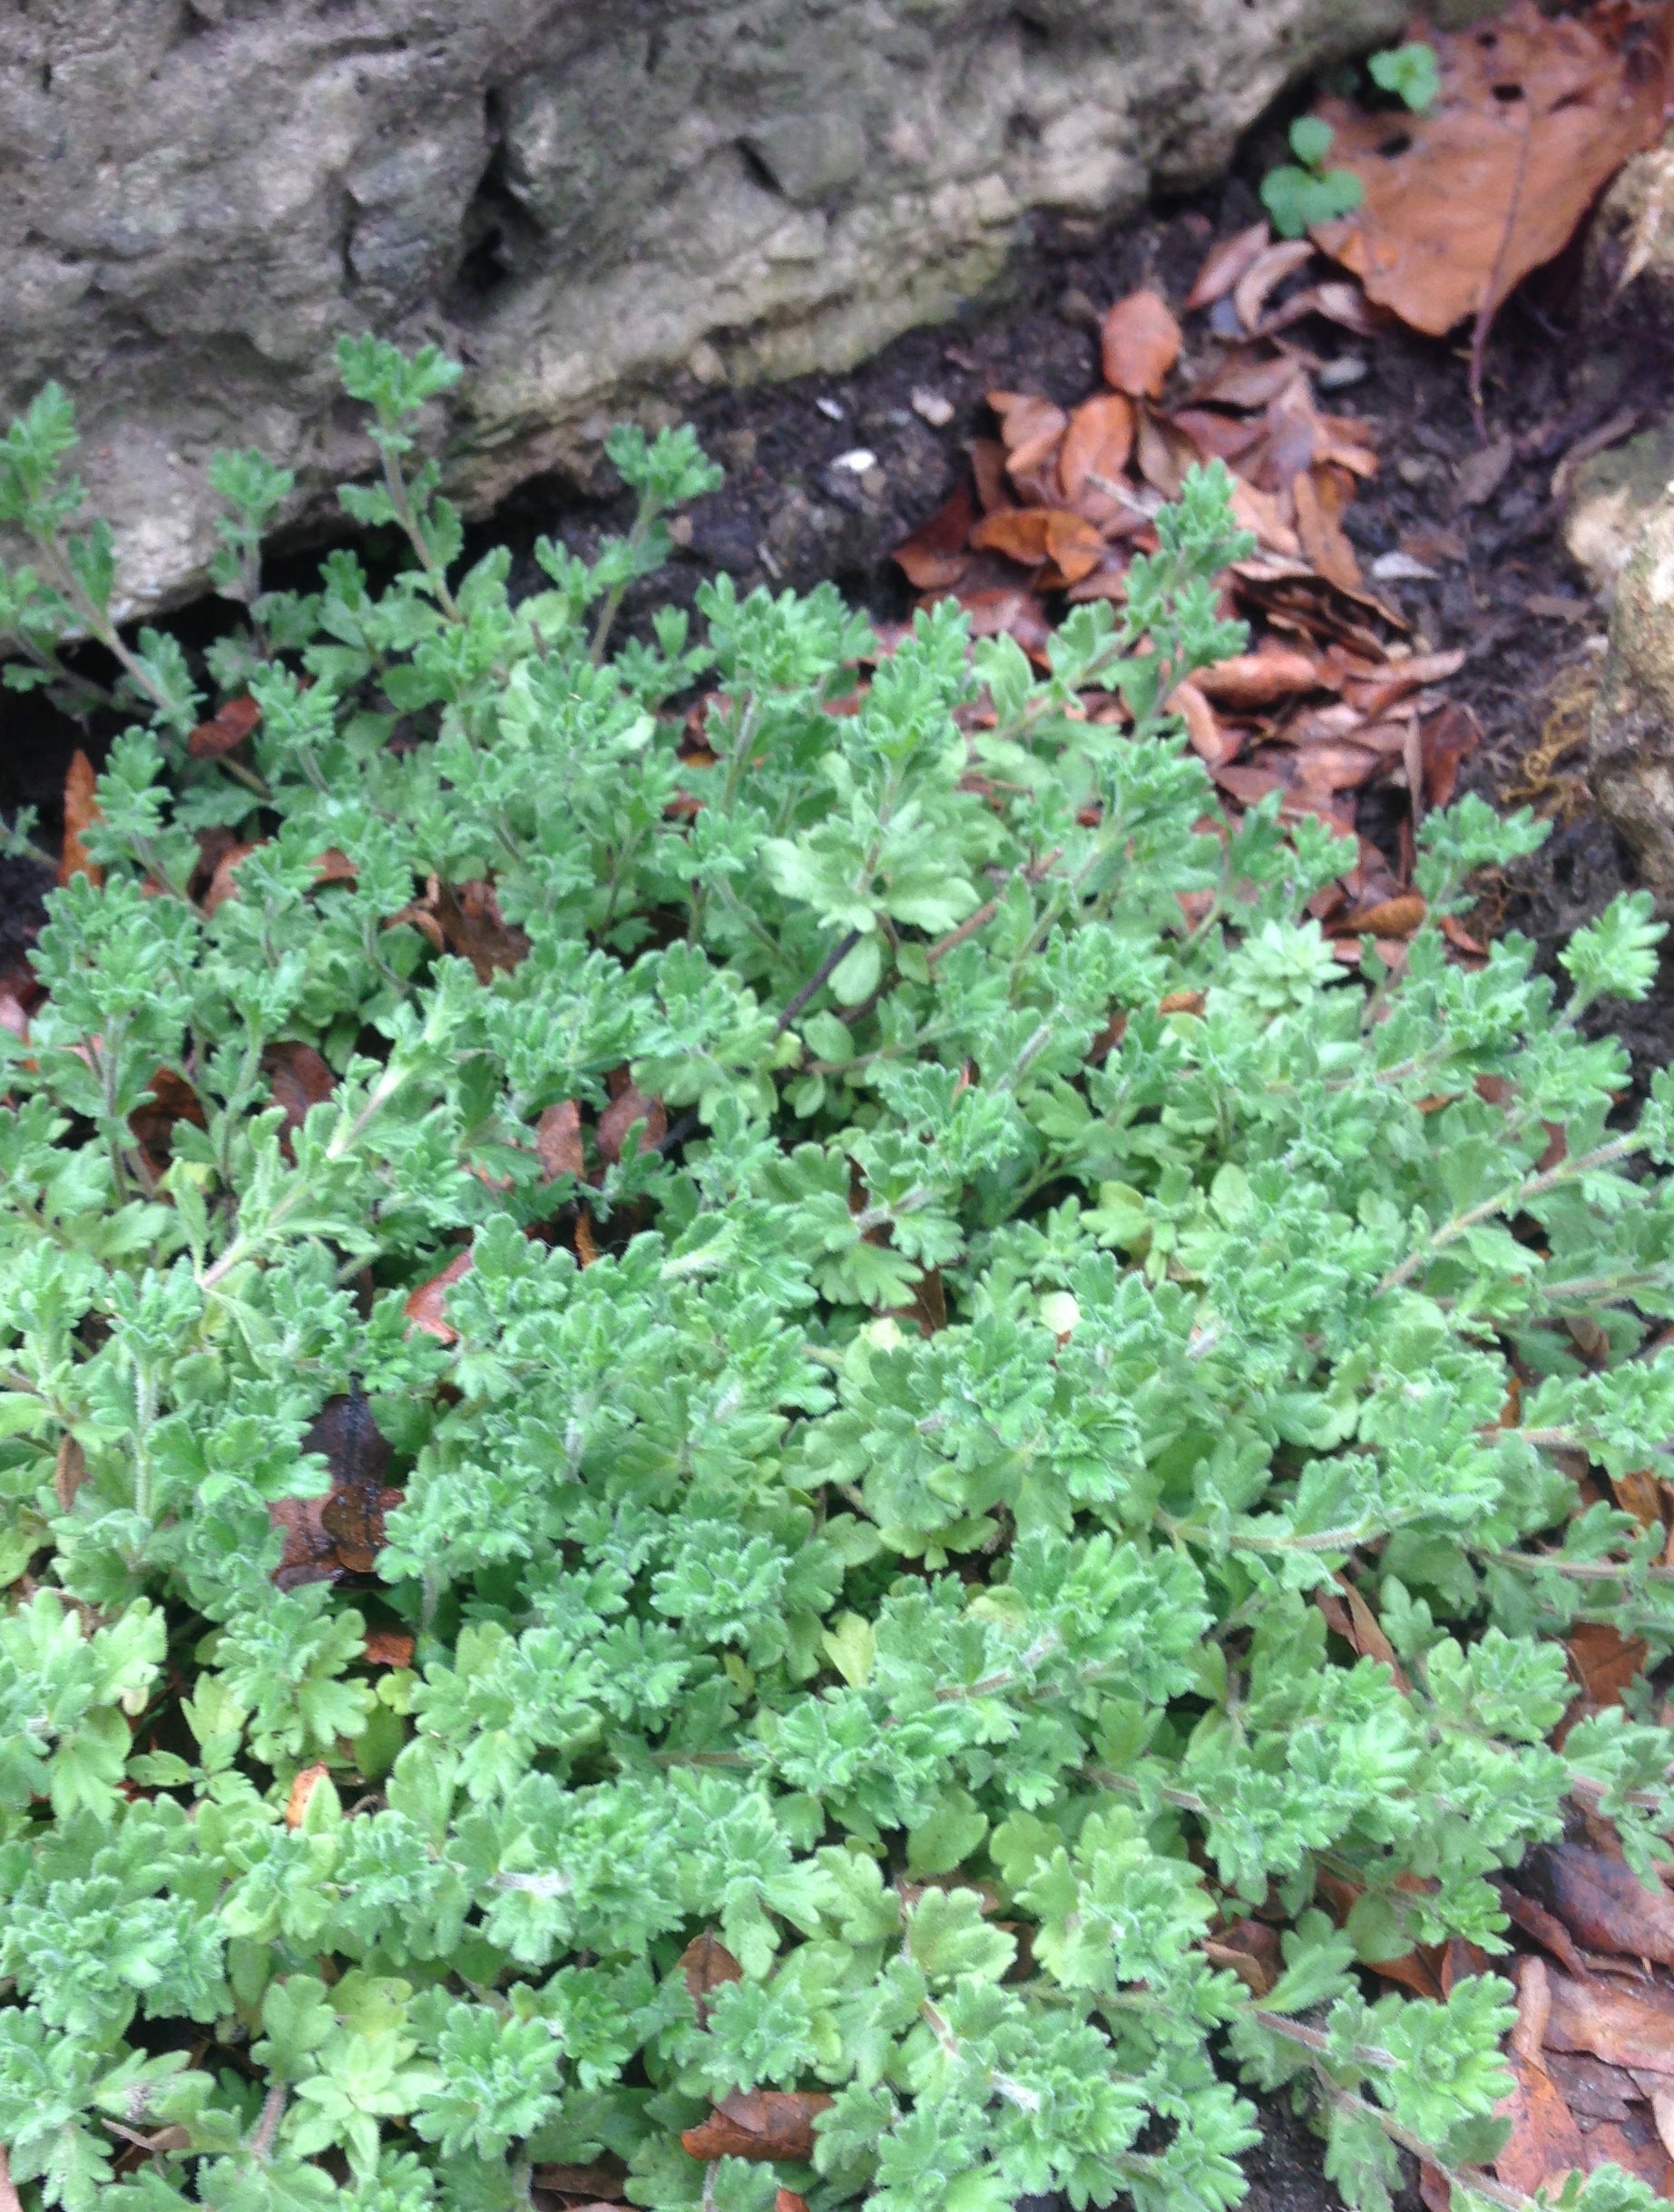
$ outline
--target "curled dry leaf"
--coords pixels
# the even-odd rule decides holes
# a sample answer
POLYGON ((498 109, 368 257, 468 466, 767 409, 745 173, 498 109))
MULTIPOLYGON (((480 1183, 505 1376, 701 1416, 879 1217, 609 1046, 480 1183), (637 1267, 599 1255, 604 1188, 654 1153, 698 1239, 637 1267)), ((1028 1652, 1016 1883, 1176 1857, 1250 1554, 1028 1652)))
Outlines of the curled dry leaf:
POLYGON ((364 1659, 368 1665, 402 1669, 410 1665, 415 1650, 415 1638, 406 1632, 387 1628, 367 1630, 364 1642, 364 1659))
POLYGON ((1663 2076, 1674 2076, 1674 1990, 1657 1981, 1638 1982, 1627 1988, 1599 1975, 1583 1982, 1549 1969, 1552 2008, 1545 2041, 1551 2050, 1589 2053, 1609 2064, 1663 2076))
POLYGON ((1564 2098, 1546 2070, 1542 2047, 1552 2003, 1546 1964, 1532 1955, 1518 1962, 1518 2015, 1507 2054, 1515 2087, 1496 2108, 1496 2114, 1512 2121, 1511 2134, 1493 2163, 1497 2178, 1529 2196, 1547 2183, 1556 2185, 1563 2175, 1587 2165, 1582 2136, 1564 2098))
POLYGON ((72 1434, 66 1432, 61 1439, 55 1455, 54 1477, 54 1496, 61 1510, 68 1513, 73 1508, 75 1497, 86 1477, 86 1462, 83 1448, 72 1434))
POLYGON ((1082 516, 1065 509, 1029 507, 1005 510, 983 516, 971 532, 971 543, 977 549, 999 552, 1032 567, 1050 560, 1070 582, 1077 582, 1101 563, 1104 546, 1096 529, 1082 516))
POLYGON ((1274 289, 1314 258, 1316 248, 1310 240, 1303 239, 1278 241, 1265 250, 1244 273, 1233 289, 1234 304, 1240 324, 1253 335, 1260 327, 1268 300, 1274 289))
POLYGON ((1405 894, 1353 910, 1331 925, 1331 935, 1404 938, 1409 936, 1422 925, 1426 911, 1424 898, 1415 893, 1405 894))
POLYGON ((200 759, 220 758, 233 751, 261 721, 261 710, 253 698, 246 695, 226 701, 212 718, 194 728, 186 743, 190 757, 200 759))
POLYGON ((297 1041, 280 1041, 268 1047, 262 1056, 262 1068, 269 1080, 273 1101, 283 1112, 287 1135, 300 1128, 313 1106, 329 1101, 336 1085, 336 1075, 316 1048, 297 1041))
POLYGON ((1180 357, 1182 338, 1179 323, 1160 293, 1142 289, 1110 308, 1101 324, 1101 367, 1107 382, 1115 389, 1135 398, 1160 398, 1169 374, 1180 357))
POLYGON ((286 1828, 294 1831, 301 1826, 310 1799, 321 1781, 327 1778, 328 1769, 322 1762, 300 1769, 293 1779, 289 1795, 284 1817, 286 1828))
POLYGON ((1194 682, 1183 682, 1178 686, 1168 702, 1171 710, 1181 717, 1191 749, 1212 768, 1233 759, 1241 747, 1239 733, 1224 730, 1210 701, 1194 682))
POLYGON ((718 2104, 709 2119, 683 2132, 680 2141, 688 2154, 701 2160, 730 2157, 759 2162, 780 2160, 805 2162, 813 2156, 815 2119, 831 2106, 833 2098, 822 2092, 758 2090, 731 2092, 718 2104))
POLYGON ((1270 224, 1264 220, 1216 244, 1206 257, 1184 304, 1189 312, 1209 307, 1229 294, 1271 242, 1270 224))
POLYGON ((1567 1927, 1538 1900, 1503 1882, 1499 1886, 1502 1902, 1512 1922, 1552 1954, 1574 1976, 1585 1980, 1589 1972, 1567 1927))
POLYGON ((409 1325, 433 1336, 446 1346, 457 1342, 459 1333, 448 1321, 445 1315, 445 1292, 469 1271, 473 1264, 472 1249, 466 1245, 442 1271, 410 1293, 404 1304, 404 1312, 409 1325))
POLYGON ((677 1962, 696 2010, 700 2029, 707 2026, 710 1996, 719 1987, 743 1980, 741 1964, 710 1930, 693 1938, 677 1962))
POLYGON ((470 961, 480 984, 489 984, 494 973, 514 970, 529 950, 529 939, 520 928, 506 925, 501 915, 494 885, 485 881, 469 881, 455 886, 437 883, 435 895, 435 912, 448 950, 470 961))
POLYGON ((1674 1967, 1674 1896, 1660 1885, 1642 1886, 1624 1860, 1566 1842, 1537 1852, 1524 1877, 1581 1944, 1595 1952, 1654 1961, 1674 1967))
POLYGON ((96 798, 96 775, 88 754, 79 747, 73 755, 65 778, 64 802, 64 832, 58 879, 60 886, 67 884, 76 874, 86 874, 95 886, 103 883, 103 869, 89 856, 83 840, 83 832, 102 818, 96 798))
POLYGON ((1625 1639, 1609 1623, 1578 1622, 1564 1642, 1574 1675, 1584 1696, 1595 1708, 1620 1705, 1628 1688, 1638 1679, 1647 1661, 1649 1647, 1641 1638, 1625 1639))
POLYGON ((226 901, 237 893, 236 872, 240 865, 258 847, 249 843, 234 843, 227 847, 217 860, 208 886, 201 899, 201 908, 206 916, 212 915, 226 901))
POLYGON ((895 548, 892 556, 915 589, 921 591, 946 590, 961 582, 970 565, 968 547, 974 511, 971 487, 963 480, 951 496, 930 519, 895 548))
POLYGON ((1070 417, 1059 461, 1059 475, 1063 496, 1073 504, 1082 500, 1091 475, 1104 480, 1093 488, 1109 497, 1103 487, 1120 478, 1132 452, 1135 434, 1135 414, 1132 402, 1121 393, 1096 396, 1078 407, 1070 417))
POLYGON ((543 1172, 550 1181, 567 1175, 581 1180, 586 1178, 579 1103, 573 1100, 557 1102, 544 1109, 536 1125, 536 1149, 543 1172))
POLYGON ((1365 196, 1356 213, 1317 231, 1324 248, 1361 279, 1370 300, 1391 308, 1413 328, 1439 338, 1469 317, 1489 318, 1521 279, 1565 247, 1601 188, 1631 155, 1655 142, 1662 123, 1666 67, 1659 24, 1651 38, 1625 39, 1604 11, 1587 20, 1547 17, 1531 0, 1514 0, 1487 28, 1431 34, 1442 83, 1439 96, 1426 113, 1397 117, 1366 113, 1340 99, 1323 102, 1317 113, 1334 129, 1331 160, 1359 177, 1365 196))
POLYGON ((776 2194, 774 2212, 810 2212, 806 2199, 796 2192, 781 2188, 776 2194))
POLYGON ((1234 710, 1260 708, 1320 686, 1323 673, 1312 657, 1297 651, 1277 648, 1238 656, 1201 670, 1192 679, 1198 690, 1216 706, 1234 710))
POLYGON ((631 1084, 612 1100, 597 1120, 596 1139, 601 1157, 610 1165, 619 1161, 629 1135, 636 1123, 643 1123, 638 1149, 641 1152, 654 1151, 668 1133, 667 1113, 660 1098, 645 1095, 631 1084))
POLYGON ((613 2204, 620 2202, 627 2177, 625 2168, 611 2162, 602 2161, 596 2164, 541 2164, 533 2168, 532 2178, 536 2188, 553 2194, 578 2198, 587 2197, 613 2204))
POLYGON ((1338 474, 1329 464, 1316 464, 1311 469, 1297 474, 1291 484, 1297 532, 1304 553, 1327 580, 1347 591, 1357 590, 1362 581, 1358 561, 1340 521, 1351 496, 1344 491, 1338 474))

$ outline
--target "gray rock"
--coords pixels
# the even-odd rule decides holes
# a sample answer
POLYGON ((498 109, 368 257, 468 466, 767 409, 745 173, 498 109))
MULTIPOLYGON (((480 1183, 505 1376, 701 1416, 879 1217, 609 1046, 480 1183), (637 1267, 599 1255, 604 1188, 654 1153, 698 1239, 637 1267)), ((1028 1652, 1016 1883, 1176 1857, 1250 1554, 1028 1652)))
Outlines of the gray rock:
POLYGON ((1563 533, 1566 548, 1602 603, 1611 602, 1620 576, 1650 515, 1674 480, 1674 420, 1669 420, 1591 456, 1574 471, 1564 498, 1563 533))
POLYGON ((123 606, 155 607, 201 588, 214 531, 204 471, 215 447, 255 444, 299 473, 293 523, 322 516, 336 482, 370 461, 357 422, 338 397, 330 357, 337 335, 367 328, 453 348, 469 375, 425 433, 456 496, 478 512, 535 471, 587 473, 611 419, 721 383, 845 367, 911 325, 942 317, 995 278, 1032 208, 1099 214, 1210 176, 1249 122, 1300 73, 1398 31, 1407 0, 34 0, 0 19, 0 411, 13 413, 51 376, 71 387, 85 429, 81 471, 118 532, 123 606))
POLYGON ((1642 880, 1665 915, 1674 914, 1674 493, 1669 493, 1654 509, 1619 578, 1607 655, 1593 710, 1590 750, 1590 778, 1601 809, 1625 837, 1637 856, 1642 880))

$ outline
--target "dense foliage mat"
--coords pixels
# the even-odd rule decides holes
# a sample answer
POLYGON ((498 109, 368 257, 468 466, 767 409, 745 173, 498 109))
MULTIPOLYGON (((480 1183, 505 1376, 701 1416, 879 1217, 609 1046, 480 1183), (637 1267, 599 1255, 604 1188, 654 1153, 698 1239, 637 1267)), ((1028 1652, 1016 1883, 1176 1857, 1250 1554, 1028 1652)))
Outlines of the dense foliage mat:
MULTIPOLYGON (((0 2138, 26 2206, 503 2207, 586 2168, 640 2204, 757 2212, 781 2189, 906 2212, 997 2212, 1026 2190, 1168 2211, 1237 2201, 1254 2083, 1307 2090, 1350 2196, 1380 2205, 1402 2142, 1477 2189, 1499 2139, 1507 1984, 1466 1974, 1440 2002, 1375 1990, 1363 1965, 1456 1933, 1503 1949, 1496 1874, 1585 1806, 1646 1870, 1671 1812, 1651 1689, 1576 1717, 1562 1638, 1587 1621, 1663 1656, 1674 1638, 1661 1533, 1580 1493, 1575 1469, 1654 1466, 1674 1431, 1674 1365, 1644 1353, 1672 1297, 1674 1090, 1623 1127, 1624 1053, 1577 1025, 1600 995, 1647 988, 1658 931, 1629 899, 1571 943, 1561 993, 1508 940, 1474 973, 1450 962, 1442 929, 1468 872, 1539 835, 1471 801, 1423 830, 1428 916, 1403 976, 1346 970, 1305 909, 1346 858, 1324 825, 1257 807, 1229 835, 1163 703, 1182 673, 1237 650, 1209 581, 1229 554, 1224 475, 1197 474, 1121 608, 1082 608, 1052 642, 1049 675, 942 607, 886 656, 834 592, 739 601, 725 580, 611 658, 612 616, 665 546, 659 513, 711 481, 689 436, 613 441, 641 519, 593 568, 544 545, 548 588, 511 605, 502 553, 459 575, 460 530, 400 427, 450 372, 369 344, 344 348, 348 387, 373 406, 387 477, 349 509, 412 548, 387 590, 338 552, 311 597, 259 593, 254 548, 283 483, 247 455, 220 469, 235 510, 220 578, 251 619, 209 662, 229 706, 210 721, 176 645, 113 629, 109 548, 59 475, 73 426, 50 391, 0 450, 0 509, 39 549, 5 584, 12 680, 83 687, 58 656, 72 625, 113 643, 141 720, 114 744, 38 948, 39 1004, 4 1044, 0 1677, 0 2138), (1283 1929, 1275 1973, 1234 1971, 1259 1928, 1283 1929)), ((1589 2206, 1650 2201, 1607 2169, 1589 2206)))

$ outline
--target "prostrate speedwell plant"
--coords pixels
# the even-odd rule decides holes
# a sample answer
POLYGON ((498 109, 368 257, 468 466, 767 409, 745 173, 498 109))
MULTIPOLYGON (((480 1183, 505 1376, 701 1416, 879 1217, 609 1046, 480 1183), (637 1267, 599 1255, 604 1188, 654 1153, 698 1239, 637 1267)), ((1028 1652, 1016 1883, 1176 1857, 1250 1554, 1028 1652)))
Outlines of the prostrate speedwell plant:
MULTIPOLYGON (((1238 2202, 1255 2083, 1307 2092, 1351 2200, 1383 2207, 1400 2145, 1421 2147, 1471 2202, 1499 2140, 1506 1982, 1466 1975, 1440 2003, 1375 1987, 1362 1966, 1455 1934, 1504 1949, 1495 1875, 1585 1806, 1645 1869, 1674 1810, 1649 1688, 1549 1740, 1571 1698, 1561 1637, 1578 1621, 1674 1645, 1661 1533, 1576 1493, 1577 1453, 1612 1473, 1659 1463, 1674 1433, 1674 1367, 1648 1341, 1674 1305, 1674 1088, 1628 1126, 1622 1049, 1582 1036, 1583 1010, 1649 988, 1657 932, 1632 898, 1572 941, 1559 991, 1510 938, 1474 974, 1449 962, 1441 928, 1472 869, 1531 847, 1536 827, 1468 801, 1424 830, 1428 915, 1404 976, 1346 973, 1305 909, 1353 852, 1264 807, 1228 836, 1164 703, 1181 675, 1237 648, 1209 582, 1233 552, 1219 472, 1194 476, 1121 609, 1080 608, 1053 640, 1049 675, 941 605, 886 655, 833 591, 739 599, 724 578, 612 656, 612 616, 664 546, 661 512, 714 480, 688 433, 612 441, 640 521, 592 566, 543 543, 547 588, 512 603, 504 551, 461 573, 459 521, 407 455, 410 416, 453 372, 368 343, 343 348, 386 465, 350 512, 406 536, 413 564, 383 592, 341 551, 308 597, 260 591, 259 526, 283 489, 252 455, 230 464, 226 589, 249 605, 250 632, 210 655, 215 682, 259 708, 183 741, 208 706, 167 639, 123 647, 125 690, 152 708, 111 749, 83 872, 54 897, 30 1034, 4 1050, 0 1677, 0 2136, 24 2206, 500 2211, 564 2167, 648 2207, 767 2212, 778 2189, 893 2212, 1000 2212, 1025 2191, 1166 2212, 1238 2202), (1231 1971, 1252 1913, 1284 1931, 1277 1973, 1231 1971), (1338 1638, 1344 1587, 1386 1636, 1399 1669, 1338 1638)), ((41 550, 5 586, 18 673, 78 699, 64 626, 111 639, 109 551, 58 473, 72 426, 49 393, 0 452, 0 514, 41 550)), ((1651 2202, 1612 2168, 1571 2196, 1596 2212, 1651 2202)))

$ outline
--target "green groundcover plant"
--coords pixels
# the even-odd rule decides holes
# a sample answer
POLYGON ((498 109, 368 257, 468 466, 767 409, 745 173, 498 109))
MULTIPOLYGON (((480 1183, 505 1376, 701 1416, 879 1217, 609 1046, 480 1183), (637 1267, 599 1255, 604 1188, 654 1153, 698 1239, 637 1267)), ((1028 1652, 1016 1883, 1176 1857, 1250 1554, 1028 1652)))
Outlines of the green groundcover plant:
MULTIPOLYGON (((257 548, 288 482, 250 455, 217 465, 232 512, 220 580, 250 622, 209 654, 209 680, 261 714, 242 750, 186 741, 210 705, 175 642, 113 629, 110 538, 79 520, 68 406, 49 390, 0 447, 0 511, 38 550, 5 584, 11 680, 77 700, 66 635, 111 642, 136 720, 111 749, 82 872, 52 898, 30 1035, 1 1045, 0 2136, 24 2206, 494 2211, 528 2201, 545 2165, 616 2165, 637 2204, 768 2212, 778 2189, 894 2212, 998 2212, 1025 2191, 1166 2212, 1238 2202, 1257 2086, 1306 2097, 1352 2201, 1384 2207, 1403 2144, 1493 2197, 1509 1983, 1490 1972, 1423 2002, 1365 1973, 1420 1942, 1507 1948, 1494 1876, 1586 1806, 1647 1870, 1674 1809, 1650 1686, 1549 1740, 1571 1698, 1562 1637, 1581 1621, 1674 1645, 1659 1534, 1576 1493, 1576 1453, 1614 1473, 1658 1463, 1674 1433, 1674 1364, 1649 1347, 1674 1302, 1674 1086, 1625 1120, 1626 1054, 1580 1017, 1650 985, 1658 932, 1636 896, 1572 939, 1556 985, 1512 937, 1471 973, 1441 933, 1471 870, 1531 849, 1539 830, 1471 800, 1425 823, 1418 877, 1430 911, 1404 975, 1344 969, 1306 905, 1353 856, 1322 824, 1256 808, 1229 834, 1163 702, 1184 672, 1237 649, 1211 581, 1236 550, 1218 470, 1193 477, 1121 608, 1078 609, 1038 670, 943 604, 887 654, 834 591, 739 598, 725 578, 612 651, 622 596, 666 552, 662 512, 715 480, 688 432, 612 442, 640 516, 592 565, 543 543, 544 586, 513 602, 504 550, 464 567, 459 521, 410 455, 413 418, 456 372, 365 341, 341 353, 385 465, 346 505, 408 551, 387 590, 339 550, 309 595, 261 592, 257 548), (356 1571, 298 1580, 282 1551, 334 1483, 328 1408, 389 1446, 356 1571), (780 2158, 692 2156, 681 2131, 779 2095, 813 2134, 780 2158), (1258 1911, 1283 1930, 1281 1972, 1258 1995, 1215 1938, 1258 1911), (1315 1600, 1349 1582, 1378 1616, 1401 1669, 1351 1650, 1315 1600), (305 1116, 275 1092, 306 1045, 329 1072, 305 1116), (195 899, 203 831, 250 848, 195 899)), ((1570 2193, 1596 2212, 1652 2201, 1610 2168, 1570 2193)))

